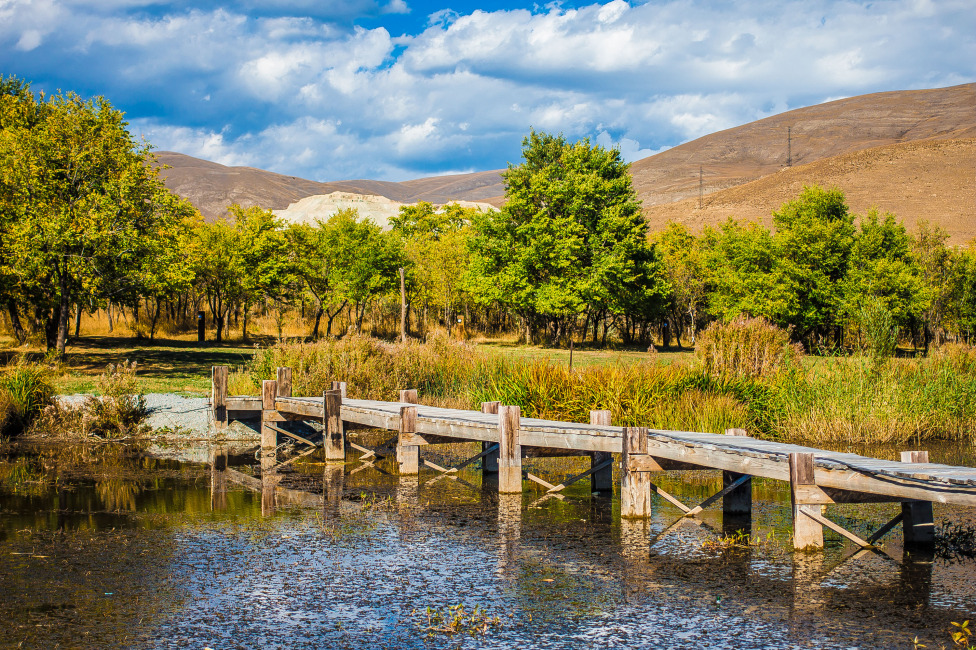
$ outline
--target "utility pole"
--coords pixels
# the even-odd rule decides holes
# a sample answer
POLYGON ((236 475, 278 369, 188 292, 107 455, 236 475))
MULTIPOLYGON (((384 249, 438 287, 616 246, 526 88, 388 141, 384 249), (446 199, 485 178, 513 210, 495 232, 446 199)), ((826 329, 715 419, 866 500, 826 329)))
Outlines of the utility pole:
POLYGON ((788 126, 788 154, 787 167, 792 167, 791 144, 791 128, 792 127, 788 126))
POLYGON ((700 164, 699 175, 699 199, 698 206, 699 210, 702 209, 703 197, 703 170, 700 164))

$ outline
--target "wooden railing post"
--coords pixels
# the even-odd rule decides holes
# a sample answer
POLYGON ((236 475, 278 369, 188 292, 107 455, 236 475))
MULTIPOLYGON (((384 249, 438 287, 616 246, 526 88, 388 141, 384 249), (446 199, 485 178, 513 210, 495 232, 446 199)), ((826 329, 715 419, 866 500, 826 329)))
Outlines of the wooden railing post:
POLYGON ((222 429, 226 427, 228 423, 228 418, 227 405, 229 368, 226 366, 212 366, 212 391, 211 395, 212 409, 216 429, 222 429))
POLYGON ((274 466, 276 460, 277 432, 269 426, 275 421, 276 409, 277 382, 273 380, 263 380, 262 386, 261 439, 261 465, 263 471, 269 469, 274 466))
POLYGON ((815 472, 814 455, 810 453, 790 453, 789 458, 792 510, 793 508, 794 540, 794 549, 822 548, 824 544, 823 537, 823 527, 818 521, 806 515, 807 511, 819 514, 821 505, 809 503, 809 499, 804 488, 808 486, 815 486, 815 472))
POLYGON ((292 369, 289 367, 278 367, 276 372, 277 388, 277 397, 292 397, 292 369))
MULTIPOLYGON (((498 474, 498 466, 499 452, 498 449, 485 455, 482 459, 482 470, 483 474, 498 474)), ((500 404, 497 400, 490 402, 483 402, 481 405, 481 412, 487 414, 497 414, 500 404)), ((482 451, 484 451, 496 443, 484 441, 482 444, 482 451)))
POLYGON ((331 386, 332 390, 338 390, 342 399, 345 399, 347 396, 347 383, 340 381, 332 381, 331 386))
POLYGON ((404 475, 419 475, 419 445, 405 444, 405 438, 416 433, 417 423, 417 406, 405 406, 400 408, 400 416, 399 437, 397 449, 397 453, 399 464, 399 474, 404 475))
MULTIPOLYGON (((598 492, 604 495, 612 495, 613 485, 613 468, 611 463, 605 467, 592 473, 590 477, 591 485, 591 492, 598 492)), ((590 410, 590 425, 611 426, 611 410, 590 410)), ((609 452, 590 452, 591 462, 591 469, 612 460, 613 455, 609 452)))
POLYGON ((522 464, 520 438, 520 408, 516 406, 500 405, 498 410, 499 418, 499 458, 498 462, 499 478, 498 485, 500 493, 522 493, 522 464))
POLYGON ((418 393, 416 389, 408 389, 404 390, 399 390, 399 401, 403 403, 414 404, 418 404, 418 393))
MULTIPOLYGON (((740 517, 751 516, 752 508, 752 481, 750 477, 743 484, 726 494, 723 498, 723 517, 740 517)), ((737 472, 723 471, 723 490, 734 483, 745 475, 737 472)), ((745 429, 735 428, 724 431, 726 435, 742 437, 748 437, 745 429)))
POLYGON ((621 497, 621 518, 648 518, 651 514, 651 487, 650 474, 647 472, 631 471, 630 464, 631 457, 639 455, 646 455, 648 449, 647 442, 649 429, 641 427, 625 427, 623 431, 622 448, 621 497))
POLYGON ((341 414, 342 394, 340 390, 331 390, 323 392, 323 437, 326 461, 345 461, 345 449, 343 425, 341 414))
MULTIPOLYGON (((902 522, 905 545, 933 545, 935 540, 934 531, 934 520, 932 503, 928 501, 907 501, 902 503, 902 522)), ((901 462, 910 463, 929 463, 929 456, 927 451, 902 451, 901 456, 901 462)))

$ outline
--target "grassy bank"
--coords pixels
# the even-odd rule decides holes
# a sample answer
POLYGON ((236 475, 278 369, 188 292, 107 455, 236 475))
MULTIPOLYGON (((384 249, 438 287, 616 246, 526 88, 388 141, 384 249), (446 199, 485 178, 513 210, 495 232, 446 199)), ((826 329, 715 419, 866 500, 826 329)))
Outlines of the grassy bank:
MULTIPOLYGON (((439 338, 427 343, 389 344, 365 337, 309 344, 286 344, 259 351, 249 367, 232 374, 230 390, 236 394, 257 394, 260 380, 273 377, 276 366, 292 366, 296 394, 317 395, 335 380, 346 380, 351 397, 392 400, 400 388, 418 388, 423 403, 476 409, 481 401, 497 400, 522 407, 524 416, 587 422, 590 409, 610 409, 614 423, 665 429, 720 432, 731 427, 744 427, 754 435, 784 440, 839 444, 892 443, 940 439, 976 441, 976 349, 948 345, 929 358, 881 360, 857 357, 819 359, 785 348, 778 358, 766 352, 710 357, 707 351, 665 365, 651 361, 626 364, 592 365, 572 370, 548 360, 529 360, 439 338)), ((724 351, 748 349, 749 343, 734 339, 724 351)))

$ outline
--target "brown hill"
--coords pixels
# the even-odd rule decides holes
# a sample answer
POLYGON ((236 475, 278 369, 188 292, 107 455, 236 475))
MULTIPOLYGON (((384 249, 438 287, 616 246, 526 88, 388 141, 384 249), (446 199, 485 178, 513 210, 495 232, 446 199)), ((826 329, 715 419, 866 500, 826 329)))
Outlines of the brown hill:
POLYGON ((771 212, 800 193, 804 185, 815 184, 826 187, 837 187, 844 191, 851 211, 863 215, 873 207, 893 213, 903 221, 911 231, 922 218, 947 229, 951 243, 962 244, 976 237, 976 139, 965 139, 917 141, 876 147, 781 170, 754 181, 706 195, 699 210, 697 197, 646 208, 644 212, 652 231, 662 229, 668 220, 682 223, 697 232, 707 225, 716 225, 731 216, 743 221, 758 221, 772 226, 771 212))
POLYGON ((398 202, 409 203, 424 201, 441 204, 456 200, 477 201, 504 194, 499 172, 485 172, 418 179, 401 183, 369 180, 355 180, 322 183, 248 167, 230 167, 178 153, 165 151, 156 153, 157 162, 167 167, 160 171, 169 189, 191 201, 209 221, 226 215, 226 208, 235 202, 246 207, 257 205, 271 209, 283 209, 305 197, 340 192, 383 196, 398 202))
POLYGON ((699 167, 702 171, 703 193, 707 194, 753 180, 787 167, 789 155, 794 166, 873 147, 917 140, 976 138, 976 83, 941 89, 887 92, 859 96, 794 110, 703 137, 634 163, 631 167, 635 187, 646 208, 699 196, 699 167))
MULTIPOLYGON (((730 215, 715 201, 715 212, 705 209, 696 217, 688 213, 689 205, 696 207, 700 188, 705 196, 789 170, 857 152, 901 143, 934 140, 963 140, 976 137, 976 83, 940 89, 878 93, 839 100, 795 110, 706 136, 634 163, 631 167, 635 187, 649 221, 660 226, 665 213, 696 224, 714 223, 730 215)), ((337 191, 377 195, 405 203, 423 200, 437 204, 457 200, 480 201, 502 205, 504 190, 499 170, 419 179, 399 183, 367 180, 354 180, 322 183, 246 167, 227 167, 176 153, 159 152, 158 161, 172 167, 162 172, 170 189, 189 199, 210 219, 223 215, 231 202, 281 209, 305 197, 337 191)), ((957 203, 952 230, 954 241, 976 236, 976 227, 972 223, 973 164, 963 144, 944 150, 945 158, 926 158, 925 164, 944 164, 962 193, 949 196, 945 188, 886 206, 885 201, 909 192, 905 188, 916 182, 911 171, 911 148, 895 155, 906 166, 901 176, 880 174, 864 182, 865 202, 885 207, 908 219, 926 218, 941 223, 944 202, 957 203)), ((756 197, 745 196, 734 208, 738 216, 768 219, 771 208, 756 197)), ((841 186, 847 192, 853 208, 863 212, 858 174, 854 173, 824 184, 841 186)), ((937 166, 926 173, 938 177, 937 166)))

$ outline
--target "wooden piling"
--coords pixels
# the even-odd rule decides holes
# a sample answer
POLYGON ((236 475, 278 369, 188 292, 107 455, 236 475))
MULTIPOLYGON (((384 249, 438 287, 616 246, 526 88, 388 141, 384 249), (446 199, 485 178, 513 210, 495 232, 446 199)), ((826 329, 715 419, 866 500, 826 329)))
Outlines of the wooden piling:
POLYGON ((343 425, 341 417, 342 391, 338 389, 323 392, 323 438, 326 461, 345 461, 345 447, 343 425))
MULTIPOLYGON (((752 482, 750 477, 743 484, 727 493, 723 498, 723 517, 743 518, 751 516, 752 507, 752 482)), ((731 485, 746 475, 730 471, 723 471, 723 489, 731 485)), ((724 431, 726 435, 741 437, 748 437, 745 429, 735 428, 724 431)))
POLYGON ((277 388, 277 397, 292 397, 292 369, 289 367, 278 367, 276 372, 277 388))
POLYGON ((273 428, 276 414, 275 405, 277 390, 277 382, 273 380, 263 380, 262 387, 261 436, 261 466, 263 472, 274 466, 276 459, 277 433, 273 428))
MULTIPOLYGON (((935 541, 934 532, 934 520, 932 504, 930 501, 907 501, 902 503, 902 522, 905 545, 933 545, 935 541)), ((902 451, 901 456, 901 462, 910 463, 929 463, 929 456, 927 451, 902 451)))
POLYGON ((342 399, 345 399, 347 396, 347 383, 340 381, 332 381, 331 386, 332 390, 338 390, 340 393, 342 399))
POLYGON ((647 454, 648 447, 647 442, 649 429, 642 427, 624 427, 623 432, 622 444, 621 499, 621 518, 648 518, 651 514, 651 487, 650 474, 645 471, 631 471, 631 458, 647 454))
POLYGON ((211 396, 212 410, 216 429, 224 429, 228 423, 228 413, 227 408, 228 386, 229 368, 226 366, 212 366, 212 398, 211 396))
POLYGON ((814 457, 813 453, 789 453, 791 496, 793 511, 794 533, 794 549, 803 549, 820 548, 824 546, 822 524, 806 513, 820 514, 821 505, 810 503, 807 487, 816 486, 814 457))
MULTIPOLYGON (((482 460, 482 470, 483 474, 498 474, 498 465, 499 453, 497 448, 496 450, 485 455, 482 460)), ((483 402, 481 405, 481 412, 487 414, 497 414, 500 404, 497 400, 490 402, 483 402)), ((482 442, 482 451, 486 450, 495 444, 491 442, 482 442)))
MULTIPOLYGON (((399 437, 397 451, 399 466, 399 474, 404 475, 419 475, 419 451, 420 447, 416 445, 404 444, 405 437, 416 432, 417 424, 417 406, 406 406, 400 408, 400 416, 399 437)), ((401 399, 403 393, 413 392, 415 397, 416 391, 401 391, 401 399)))
POLYGON ((520 408, 516 406, 500 405, 498 409, 499 419, 499 456, 498 463, 499 479, 498 483, 499 493, 522 493, 522 470, 520 436, 520 408))
POLYGON ((418 404, 418 393, 416 389, 408 389, 404 390, 399 390, 399 401, 403 403, 414 404, 418 404))
MULTIPOLYGON (((602 495, 611 495, 613 488, 613 467, 611 463, 592 473, 590 477, 591 487, 591 492, 598 492, 602 495)), ((611 410, 590 410, 590 425, 611 426, 611 410)), ((610 452, 590 452, 592 469, 612 460, 613 456, 610 452)))

